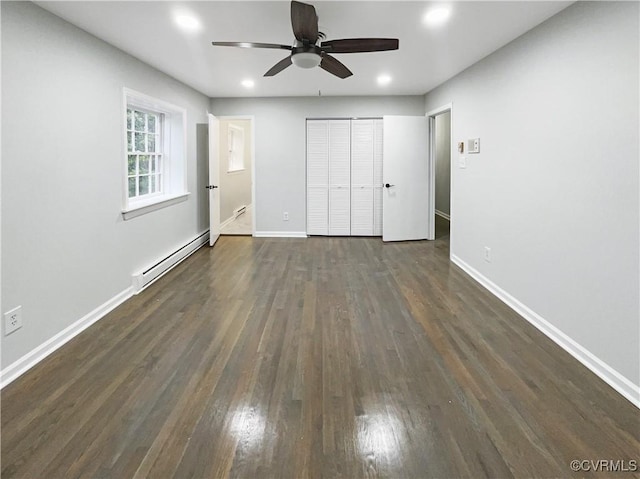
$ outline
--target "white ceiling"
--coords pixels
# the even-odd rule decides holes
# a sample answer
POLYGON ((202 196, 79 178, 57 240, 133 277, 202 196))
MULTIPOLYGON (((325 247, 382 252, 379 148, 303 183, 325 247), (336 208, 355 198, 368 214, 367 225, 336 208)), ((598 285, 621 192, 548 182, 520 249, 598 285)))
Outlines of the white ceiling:
POLYGON ((434 28, 427 28, 422 20, 426 10, 443 2, 401 1, 320 1, 313 2, 319 17, 319 29, 330 39, 362 37, 378 37, 399 38, 399 51, 336 55, 355 75, 341 80, 318 68, 305 70, 292 66, 270 79, 262 76, 270 67, 288 54, 286 50, 246 49, 212 46, 210 41, 241 41, 292 44, 294 39, 290 23, 290 4, 286 1, 205 1, 185 2, 163 1, 46 1, 37 3, 42 7, 211 97, 264 96, 316 96, 321 89, 323 95, 406 95, 423 94, 568 6, 571 2, 522 1, 508 2, 450 2, 452 13, 447 24, 434 28), (177 12, 189 13, 200 20, 202 27, 197 33, 186 33, 175 24, 174 17, 177 12), (385 73, 392 77, 391 83, 384 87, 377 86, 376 77, 385 73), (254 79, 254 89, 247 89, 239 84, 243 79, 254 79))

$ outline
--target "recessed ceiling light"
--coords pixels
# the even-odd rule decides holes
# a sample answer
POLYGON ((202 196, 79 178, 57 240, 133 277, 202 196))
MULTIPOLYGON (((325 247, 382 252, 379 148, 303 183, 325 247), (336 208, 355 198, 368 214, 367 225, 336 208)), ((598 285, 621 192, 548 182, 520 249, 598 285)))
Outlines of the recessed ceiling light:
POLYGON ((178 26, 185 30, 190 31, 197 31, 201 29, 201 25, 199 20, 193 16, 186 14, 179 14, 175 16, 175 21, 178 26))
POLYGON ((377 83, 382 86, 386 85, 390 83, 392 79, 391 78, 389 75, 379 75, 377 79, 377 83))
POLYGON ((252 80, 250 79, 246 79, 241 82, 241 84, 246 88, 253 88, 255 84, 256 83, 252 80))
POLYGON ((442 24, 450 17, 451 11, 449 7, 435 7, 430 10, 426 13, 424 17, 424 21, 427 25, 434 26, 442 24))

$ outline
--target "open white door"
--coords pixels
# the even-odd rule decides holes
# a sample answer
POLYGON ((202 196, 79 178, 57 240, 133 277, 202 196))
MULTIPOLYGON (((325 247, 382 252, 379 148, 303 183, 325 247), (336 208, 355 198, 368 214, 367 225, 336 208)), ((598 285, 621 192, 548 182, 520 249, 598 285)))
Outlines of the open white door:
POLYGON ((209 134, 209 182, 207 186, 209 190, 210 228, 210 246, 214 245, 220 235, 220 200, 219 177, 219 132, 220 128, 218 119, 211 114, 208 114, 209 134))
POLYGON ((427 239, 429 234, 429 205, 430 201, 429 182, 429 142, 427 117, 401 116, 384 116, 383 143, 383 183, 385 187, 383 195, 383 241, 399 241, 427 239))

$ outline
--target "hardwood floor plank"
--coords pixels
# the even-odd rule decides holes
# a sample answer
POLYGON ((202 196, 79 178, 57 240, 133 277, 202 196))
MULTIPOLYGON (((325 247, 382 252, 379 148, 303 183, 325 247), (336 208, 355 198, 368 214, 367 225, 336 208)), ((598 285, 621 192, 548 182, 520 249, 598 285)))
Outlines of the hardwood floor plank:
POLYGON ((230 236, 220 238, 215 248, 203 248, 140 294, 126 302, 2 391, 2 478, 12 478, 301 478, 495 478, 572 477, 571 459, 640 461, 640 414, 636 408, 450 262, 446 227, 436 241, 386 244, 375 238, 264 239, 230 236))

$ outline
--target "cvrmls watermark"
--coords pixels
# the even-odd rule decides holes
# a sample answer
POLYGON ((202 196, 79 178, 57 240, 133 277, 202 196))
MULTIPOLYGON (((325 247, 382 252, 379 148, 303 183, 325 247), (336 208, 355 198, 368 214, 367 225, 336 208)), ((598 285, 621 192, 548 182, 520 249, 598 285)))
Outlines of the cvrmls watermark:
POLYGON ((571 461, 570 466, 573 471, 578 472, 578 471, 585 472, 637 472, 639 469, 637 460, 609 460, 605 459, 589 460, 582 460, 576 459, 571 461))

